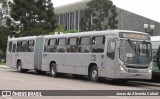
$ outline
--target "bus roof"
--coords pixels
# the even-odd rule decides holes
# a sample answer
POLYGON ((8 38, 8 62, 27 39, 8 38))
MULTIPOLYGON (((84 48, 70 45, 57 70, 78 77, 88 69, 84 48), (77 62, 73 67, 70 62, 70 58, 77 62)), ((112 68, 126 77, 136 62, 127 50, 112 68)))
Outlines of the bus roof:
MULTIPOLYGON (((108 35, 106 34, 111 35, 117 35, 118 36, 120 32, 126 32, 135 33, 139 34, 137 33, 144 34, 149 35, 149 34, 142 32, 127 30, 121 30, 115 29, 117 30, 111 30, 97 31, 82 32, 76 33, 70 33, 64 34, 50 35, 44 35, 44 36, 45 38, 49 38, 56 37, 54 38, 59 37, 63 37, 61 38, 66 37, 71 37, 84 36, 88 36, 95 35, 93 36, 100 35, 108 35)), ((8 40, 16 41, 17 40, 25 40, 34 39, 38 36, 30 36, 26 37, 22 37, 16 38, 12 37, 14 38, 9 38, 8 40)), ((43 35, 39 35, 42 36, 43 36, 43 35)))
POLYGON ((151 41, 160 41, 160 36, 151 36, 151 41))
POLYGON ((26 36, 28 37, 24 37, 14 38, 14 37, 7 39, 10 41, 25 40, 37 39, 35 38, 38 36, 26 36))
POLYGON ((123 30, 106 30, 104 31, 92 31, 86 32, 72 33, 63 34, 51 35, 45 35, 45 38, 50 38, 54 36, 55 37, 69 37, 67 36, 71 37, 84 36, 88 36, 95 35, 93 36, 100 35, 108 35, 106 34, 111 35, 117 35, 118 37, 120 31, 121 32, 126 32, 135 33, 139 34, 137 33, 146 34, 148 33, 139 32, 135 31, 123 30))

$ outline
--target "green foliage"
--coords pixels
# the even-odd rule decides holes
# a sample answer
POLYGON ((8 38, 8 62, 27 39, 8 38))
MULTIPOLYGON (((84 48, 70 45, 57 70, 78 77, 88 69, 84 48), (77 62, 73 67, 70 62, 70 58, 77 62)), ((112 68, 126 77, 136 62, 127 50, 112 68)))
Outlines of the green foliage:
POLYGON ((1 51, 0 49, 0 59, 2 57, 3 53, 2 49, 1 51))
POLYGON ((2 7, 5 8, 7 7, 7 0, 0 0, 0 4, 2 4, 2 7))
MULTIPOLYGON (((60 35, 60 32, 63 32, 64 34, 69 33, 77 33, 79 31, 74 29, 70 30, 65 30, 65 26, 64 25, 60 25, 59 27, 58 25, 55 31, 56 33, 57 31, 60 35)), ((50 34, 54 34, 52 31, 50 34)))
POLYGON ((37 35, 48 34, 49 32, 53 32, 56 27, 55 24, 56 22, 54 17, 55 15, 53 5, 51 2, 51 0, 13 0, 13 3, 9 3, 11 8, 11 10, 10 14, 13 20, 9 19, 7 21, 7 25, 14 31, 18 31, 21 33, 19 34, 25 36, 32 35, 37 35))
POLYGON ((79 31, 77 30, 74 29, 65 31, 64 30, 64 34, 69 33, 77 33, 79 31))
POLYGON ((0 26, 0 49, 3 53, 2 57, 6 56, 5 55, 7 45, 8 35, 11 33, 9 28, 2 26, 0 26))
POLYGON ((55 31, 59 33, 62 32, 66 31, 65 30, 65 29, 64 25, 61 25, 57 26, 57 27, 55 31))
POLYGON ((84 11, 84 15, 81 19, 80 24, 81 31, 99 30, 105 30, 109 28, 112 29, 116 29, 117 27, 118 21, 116 19, 117 16, 116 7, 117 6, 113 5, 112 1, 108 0, 90 0, 92 1, 88 2, 87 7, 84 11), (106 20, 107 18, 107 22, 106 20))

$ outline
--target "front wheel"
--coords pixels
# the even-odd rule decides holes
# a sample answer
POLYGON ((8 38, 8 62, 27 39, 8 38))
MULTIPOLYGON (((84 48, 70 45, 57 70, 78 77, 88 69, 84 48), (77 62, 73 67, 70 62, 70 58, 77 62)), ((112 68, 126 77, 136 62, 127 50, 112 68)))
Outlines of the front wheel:
POLYGON ((93 66, 90 70, 89 75, 90 80, 95 82, 99 81, 98 73, 98 69, 97 66, 93 66))
POLYGON ((55 63, 52 63, 50 67, 50 73, 51 77, 56 77, 57 75, 57 68, 55 63))

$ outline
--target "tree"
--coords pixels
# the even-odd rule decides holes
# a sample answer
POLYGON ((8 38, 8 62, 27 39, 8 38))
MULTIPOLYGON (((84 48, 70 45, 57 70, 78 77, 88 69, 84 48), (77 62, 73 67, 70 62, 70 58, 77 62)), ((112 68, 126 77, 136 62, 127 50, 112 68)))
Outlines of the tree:
POLYGON ((79 31, 74 29, 70 30, 65 30, 65 26, 64 25, 60 25, 56 27, 55 32, 50 32, 50 34, 55 34, 56 31, 59 35, 62 31, 63 34, 72 33, 77 33, 79 31))
POLYGON ((9 28, 8 27, 0 26, 0 50, 1 50, 3 54, 2 57, 5 57, 6 49, 7 45, 8 35, 11 33, 9 28))
POLYGON ((11 11, 10 12, 11 18, 7 20, 7 25, 9 25, 12 30, 20 32, 19 34, 22 34, 24 36, 33 35, 37 35, 48 34, 50 32, 54 31, 55 27, 56 27, 55 24, 56 22, 54 17, 55 15, 53 5, 51 2, 51 0, 13 0, 13 3, 10 2, 11 11))
POLYGON ((117 6, 113 5, 112 1, 108 0, 91 0, 91 1, 87 3, 87 7, 84 11, 84 15, 85 16, 81 17, 80 25, 81 31, 99 30, 114 29, 118 28, 117 27, 118 21, 116 19, 117 16, 116 7, 117 6))
POLYGON ((5 25, 5 20, 6 22, 5 18, 7 14, 8 10, 8 7, 7 0, 0 0, 0 5, 2 6, 0 6, 2 11, 0 13, 0 25, 5 25))
POLYGON ((7 0, 0 0, 0 4, 2 4, 2 8, 6 8, 7 6, 7 0))

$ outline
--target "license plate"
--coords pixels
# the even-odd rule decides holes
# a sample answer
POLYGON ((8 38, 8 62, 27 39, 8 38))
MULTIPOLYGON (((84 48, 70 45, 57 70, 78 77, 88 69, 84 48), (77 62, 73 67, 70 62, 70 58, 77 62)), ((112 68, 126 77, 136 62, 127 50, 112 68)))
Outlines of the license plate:
POLYGON ((128 72, 131 73, 139 73, 139 70, 133 69, 128 69, 128 72))

